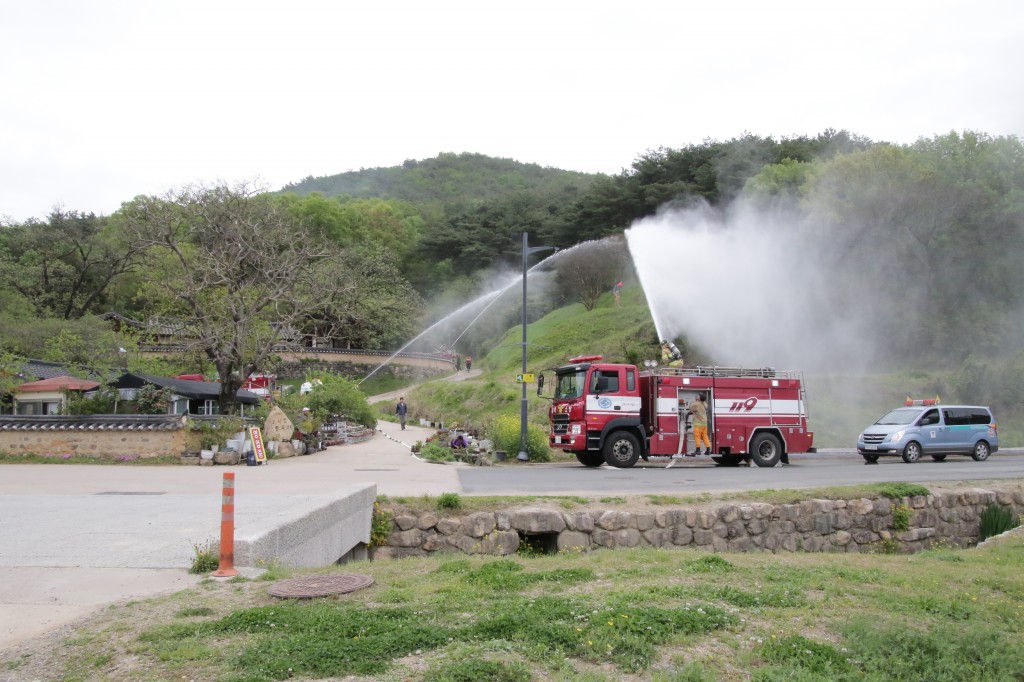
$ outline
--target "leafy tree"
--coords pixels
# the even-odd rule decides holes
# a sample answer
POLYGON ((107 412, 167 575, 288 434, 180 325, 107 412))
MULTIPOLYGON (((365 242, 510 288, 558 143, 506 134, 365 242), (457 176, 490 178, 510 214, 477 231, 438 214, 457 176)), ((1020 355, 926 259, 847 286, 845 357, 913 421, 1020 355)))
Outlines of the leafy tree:
POLYGON ((235 187, 188 187, 162 198, 142 197, 122 208, 123 217, 137 244, 161 256, 152 263, 160 272, 147 293, 162 304, 162 312, 181 321, 187 334, 186 347, 203 351, 216 368, 221 383, 220 406, 222 415, 236 411, 235 395, 244 378, 261 367, 271 355, 274 346, 294 333, 308 317, 319 313, 334 300, 358 300, 365 290, 365 283, 342 277, 342 254, 319 229, 306 229, 270 197, 245 184, 235 187))
POLYGON ((118 403, 120 398, 118 390, 112 386, 106 385, 99 388, 90 395, 86 396, 75 393, 69 396, 65 405, 65 413, 72 415, 111 414, 116 413, 118 403))
POLYGON ((172 393, 171 389, 164 387, 160 387, 150 384, 146 384, 139 388, 136 392, 134 400, 138 414, 166 414, 171 404, 172 393))
POLYGON ((315 385, 308 397, 308 406, 322 420, 331 415, 337 415, 344 416, 369 428, 375 428, 377 420, 373 408, 368 404, 366 396, 358 389, 358 384, 354 381, 330 374, 324 374, 316 377, 322 383, 315 385))
POLYGON ((5 311, 0 313, 0 347, 21 357, 38 359, 83 366, 82 371, 75 371, 83 376, 87 374, 86 367, 101 368, 119 366, 118 345, 108 324, 95 316, 89 315, 76 320, 67 320, 50 317, 7 317, 5 311))
POLYGON ((296 323, 299 328, 308 333, 331 338, 338 347, 376 349, 392 346, 410 337, 418 326, 422 304, 420 298, 404 279, 394 258, 386 251, 362 247, 349 249, 339 255, 337 265, 327 273, 333 279, 336 295, 324 297, 319 306, 309 312, 305 318, 296 323))
POLYGON ((37 315, 58 317, 62 319, 77 319, 90 312, 101 312, 108 290, 116 278, 137 268, 142 262, 142 247, 127 242, 107 218, 70 211, 57 210, 50 215, 46 223, 30 222, 0 231, 0 283, 16 291, 34 305, 37 315))

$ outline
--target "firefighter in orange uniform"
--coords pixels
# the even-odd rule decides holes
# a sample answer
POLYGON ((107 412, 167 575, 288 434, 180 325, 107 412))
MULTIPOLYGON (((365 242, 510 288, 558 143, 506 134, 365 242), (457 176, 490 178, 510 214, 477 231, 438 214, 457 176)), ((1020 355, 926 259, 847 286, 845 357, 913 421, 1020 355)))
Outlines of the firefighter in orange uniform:
POLYGON ((710 442, 707 431, 708 422, 707 419, 707 413, 706 398, 703 394, 699 394, 696 400, 692 401, 687 411, 693 416, 692 420, 694 436, 694 451, 691 456, 702 454, 700 450, 702 441, 705 448, 704 454, 711 455, 710 442))

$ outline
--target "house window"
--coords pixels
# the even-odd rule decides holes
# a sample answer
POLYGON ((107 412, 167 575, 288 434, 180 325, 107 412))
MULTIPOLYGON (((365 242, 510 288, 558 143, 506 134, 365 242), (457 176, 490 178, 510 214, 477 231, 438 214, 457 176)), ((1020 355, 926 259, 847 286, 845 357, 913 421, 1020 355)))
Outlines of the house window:
POLYGON ((199 411, 199 415, 214 415, 219 414, 219 403, 214 400, 204 400, 201 405, 199 411))
POLYGON ((19 401, 17 403, 16 414, 21 415, 37 415, 41 414, 42 403, 39 401, 19 401))

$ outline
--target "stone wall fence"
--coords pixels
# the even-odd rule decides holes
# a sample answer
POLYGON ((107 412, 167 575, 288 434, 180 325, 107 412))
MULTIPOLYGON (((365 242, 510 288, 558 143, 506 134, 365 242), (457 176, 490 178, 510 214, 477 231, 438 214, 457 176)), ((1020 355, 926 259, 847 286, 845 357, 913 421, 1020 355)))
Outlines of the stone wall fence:
POLYGON ((0 416, 0 452, 15 455, 35 454, 40 455, 68 455, 103 458, 150 458, 160 456, 177 456, 187 449, 189 435, 185 428, 185 418, 181 415, 156 415, 12 416, 0 416))
POLYGON ((1019 517, 1024 508, 1024 487, 1006 492, 973 488, 891 500, 887 498, 841 500, 813 499, 791 504, 747 503, 724 503, 714 506, 633 511, 610 509, 575 511, 544 507, 527 507, 454 516, 393 510, 387 544, 372 548, 372 558, 395 558, 430 555, 441 552, 503 556, 517 553, 522 541, 544 553, 642 547, 670 548, 687 547, 719 551, 854 552, 879 551, 908 554, 937 545, 968 547, 978 544, 981 513, 992 504, 1012 508, 1019 517))

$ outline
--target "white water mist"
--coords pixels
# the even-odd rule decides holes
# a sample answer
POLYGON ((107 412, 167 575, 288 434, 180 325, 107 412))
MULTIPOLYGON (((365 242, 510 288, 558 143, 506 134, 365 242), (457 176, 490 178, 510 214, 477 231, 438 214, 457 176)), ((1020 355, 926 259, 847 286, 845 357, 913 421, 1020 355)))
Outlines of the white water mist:
POLYGON ((831 310, 831 302, 844 297, 834 295, 830 273, 824 271, 820 254, 802 240, 797 216, 761 213, 739 203, 722 212, 702 204, 685 210, 668 210, 637 222, 625 232, 630 251, 660 338, 667 339, 685 337, 721 365, 758 366, 814 370, 863 365, 870 360, 873 350, 862 332, 867 321, 855 310, 831 310))

